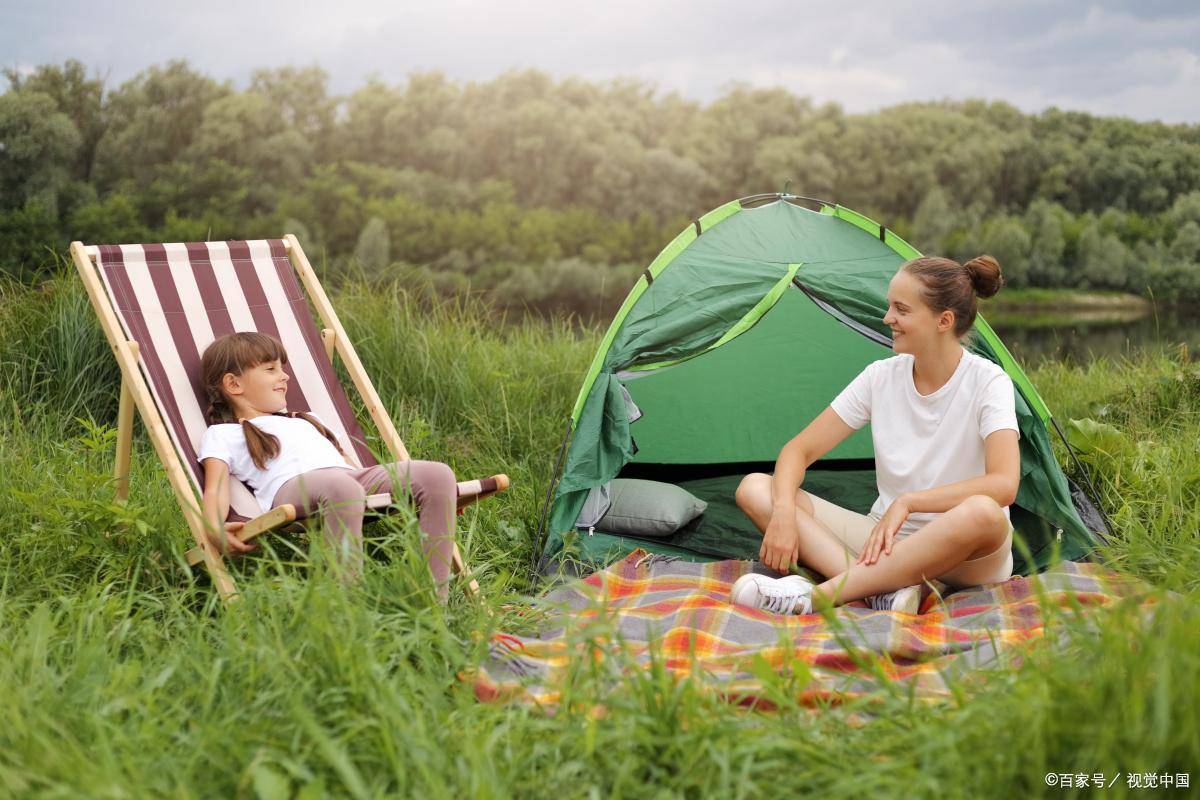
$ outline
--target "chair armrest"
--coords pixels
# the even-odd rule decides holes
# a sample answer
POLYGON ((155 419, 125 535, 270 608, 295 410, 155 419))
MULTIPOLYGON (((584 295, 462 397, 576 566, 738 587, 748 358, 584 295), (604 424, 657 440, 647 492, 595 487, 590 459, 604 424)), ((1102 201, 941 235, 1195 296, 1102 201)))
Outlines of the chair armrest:
POLYGON ((458 490, 457 507, 460 511, 468 505, 496 494, 509 488, 511 484, 509 477, 505 474, 498 474, 490 477, 477 480, 459 482, 457 486, 458 490))
MULTIPOLYGON (((293 504, 282 504, 267 512, 245 522, 243 529, 236 535, 241 542, 247 542, 265 533, 292 522, 296 519, 296 512, 293 504)), ((185 556, 188 564, 194 566, 203 561, 203 555, 199 547, 188 550, 185 556)))

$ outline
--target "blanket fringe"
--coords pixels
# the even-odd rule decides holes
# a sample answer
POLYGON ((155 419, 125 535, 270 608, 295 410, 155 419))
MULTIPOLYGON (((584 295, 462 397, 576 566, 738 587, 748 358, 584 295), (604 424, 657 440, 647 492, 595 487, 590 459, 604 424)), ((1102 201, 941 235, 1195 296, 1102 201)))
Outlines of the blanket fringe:
POLYGON ((680 560, 680 556, 675 556, 653 553, 649 553, 639 558, 635 563, 635 569, 643 566, 650 567, 661 564, 668 564, 680 560))

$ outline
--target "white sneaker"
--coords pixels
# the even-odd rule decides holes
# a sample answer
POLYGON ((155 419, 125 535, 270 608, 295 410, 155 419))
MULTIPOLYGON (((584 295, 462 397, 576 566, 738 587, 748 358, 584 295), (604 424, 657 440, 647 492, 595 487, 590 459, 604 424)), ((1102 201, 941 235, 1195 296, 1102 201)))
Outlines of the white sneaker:
POLYGON ((811 597, 814 586, 813 582, 799 575, 791 575, 776 579, 756 573, 749 573, 737 579, 731 590, 731 602, 738 605, 753 607, 778 614, 812 614, 811 597))
POLYGON ((887 610, 915 615, 918 613, 922 597, 922 585, 918 584, 902 588, 892 592, 872 595, 864 599, 868 607, 877 610, 887 610))

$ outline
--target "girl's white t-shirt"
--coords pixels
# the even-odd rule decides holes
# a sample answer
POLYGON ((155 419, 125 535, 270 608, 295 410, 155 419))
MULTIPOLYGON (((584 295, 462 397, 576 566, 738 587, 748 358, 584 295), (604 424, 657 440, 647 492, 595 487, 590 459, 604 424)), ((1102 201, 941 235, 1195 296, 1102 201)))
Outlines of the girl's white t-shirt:
MULTIPOLYGON (((290 479, 311 470, 330 467, 354 469, 329 441, 306 419, 264 414, 249 421, 264 432, 276 435, 280 444, 279 455, 267 461, 264 469, 259 469, 250 457, 243 429, 239 423, 222 423, 208 427, 202 437, 198 457, 202 463, 207 458, 216 458, 226 463, 231 474, 251 488, 263 511, 269 511, 279 488, 290 479)), ((309 412, 310 416, 325 424, 318 416, 309 412)))
MULTIPOLYGON (((951 378, 931 395, 918 394, 912 375, 914 360, 912 354, 902 354, 870 363, 831 403, 832 409, 854 430, 871 423, 879 495, 868 515, 878 520, 899 495, 934 488, 986 474, 984 439, 998 429, 1018 430, 1013 382, 1000 366, 965 350, 951 378)), ((919 530, 941 512, 912 512, 897 532, 904 537, 919 530)))

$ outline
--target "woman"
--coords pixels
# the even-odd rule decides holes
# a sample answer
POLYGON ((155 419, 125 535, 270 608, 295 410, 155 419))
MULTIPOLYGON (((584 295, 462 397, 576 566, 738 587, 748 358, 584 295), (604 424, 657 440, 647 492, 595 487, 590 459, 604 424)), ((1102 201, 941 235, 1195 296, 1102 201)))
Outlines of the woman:
POLYGON ((992 297, 1003 283, 999 265, 991 256, 981 256, 961 265, 947 258, 923 257, 905 263, 890 282, 884 321, 892 330, 895 356, 869 364, 818 417, 781 449, 774 475, 747 474, 735 494, 738 505, 764 534, 759 559, 779 573, 801 563, 828 578, 817 586, 799 574, 777 579, 750 573, 733 584, 732 602, 782 613, 807 613, 865 597, 870 607, 916 613, 922 598, 922 581, 936 577, 950 585, 967 586, 1007 580, 1012 574, 1012 530, 1007 509, 1015 500, 1021 475, 1013 383, 1000 367, 965 350, 961 343, 977 316, 977 297, 992 297), (806 468, 867 422, 871 422, 879 496, 867 516, 842 508, 800 489, 806 468))

